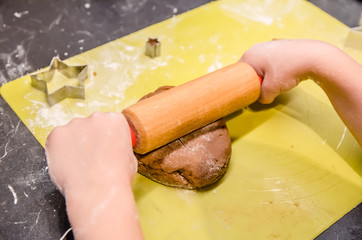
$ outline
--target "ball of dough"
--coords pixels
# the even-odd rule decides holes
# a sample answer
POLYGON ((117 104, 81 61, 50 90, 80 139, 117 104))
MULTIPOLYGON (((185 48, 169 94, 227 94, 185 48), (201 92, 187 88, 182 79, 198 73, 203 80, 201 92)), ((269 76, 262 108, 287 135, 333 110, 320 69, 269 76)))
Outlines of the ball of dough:
MULTIPOLYGON (((138 160, 138 172, 143 175, 155 181, 168 186, 190 189, 199 189, 214 183, 220 179, 224 174, 227 168, 231 153, 231 140, 224 120, 221 119, 208 125, 178 139, 164 146, 145 154, 141 154, 135 153, 138 160)), ((153 95, 172 88, 167 86, 158 89, 154 92, 147 95, 140 99, 140 101, 153 95)))

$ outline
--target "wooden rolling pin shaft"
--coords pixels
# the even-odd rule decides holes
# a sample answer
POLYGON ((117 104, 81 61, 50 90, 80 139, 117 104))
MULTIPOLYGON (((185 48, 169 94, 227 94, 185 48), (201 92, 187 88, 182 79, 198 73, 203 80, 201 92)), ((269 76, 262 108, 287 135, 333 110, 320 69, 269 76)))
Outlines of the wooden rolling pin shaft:
POLYGON ((136 137, 136 144, 134 147, 134 151, 141 154, 147 153, 191 132, 232 113, 254 102, 258 99, 260 92, 260 81, 258 76, 252 67, 245 63, 238 62, 211 73, 168 90, 141 101, 123 110, 123 113, 129 122, 130 126, 136 137))

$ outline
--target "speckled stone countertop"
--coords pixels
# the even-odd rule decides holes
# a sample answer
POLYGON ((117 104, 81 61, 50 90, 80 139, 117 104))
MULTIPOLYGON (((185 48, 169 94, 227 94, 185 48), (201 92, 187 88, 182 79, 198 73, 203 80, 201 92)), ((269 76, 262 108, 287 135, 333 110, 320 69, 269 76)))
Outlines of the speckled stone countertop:
MULTIPOLYGON (((143 0, 139 1, 125 0, 120 1, 114 0, 101 1, 97 0, 76 0, 54 1, 28 0, 1 0, 0 5, 0 86, 10 81, 48 65, 53 56, 58 56, 63 59, 73 56, 168 18, 209 2, 205 0, 143 0)), ((66 216, 64 199, 51 182, 48 175, 44 150, 4 100, 0 96, 0 239, 59 239, 70 226, 66 216)), ((316 239, 362 239, 362 203, 322 234, 316 239)))

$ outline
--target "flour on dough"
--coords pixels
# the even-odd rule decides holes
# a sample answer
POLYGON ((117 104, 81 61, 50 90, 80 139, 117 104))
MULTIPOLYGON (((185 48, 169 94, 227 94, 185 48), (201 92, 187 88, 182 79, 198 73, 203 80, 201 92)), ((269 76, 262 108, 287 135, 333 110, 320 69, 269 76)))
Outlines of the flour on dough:
MULTIPOLYGON (((220 179, 226 171, 231 154, 231 140, 224 120, 221 119, 195 131, 151 152, 146 154, 141 154, 135 153, 138 160, 138 172, 143 175, 155 181, 168 186, 190 189, 199 189, 214 183, 220 179)), ((167 86, 158 89, 154 92, 143 97, 140 101, 151 96, 171 88, 167 86)))

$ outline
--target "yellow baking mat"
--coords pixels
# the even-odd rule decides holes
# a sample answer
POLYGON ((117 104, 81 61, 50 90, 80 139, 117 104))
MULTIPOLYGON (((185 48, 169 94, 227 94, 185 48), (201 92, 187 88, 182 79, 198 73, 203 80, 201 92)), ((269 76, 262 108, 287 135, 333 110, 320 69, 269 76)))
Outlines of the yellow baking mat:
MULTIPOLYGON (((333 109, 327 98, 317 85, 308 80, 295 89, 279 97, 273 104, 266 106, 255 104, 227 122, 232 140, 232 157, 228 171, 217 185, 203 192, 199 192, 169 188, 137 175, 133 187, 145 239, 312 239, 362 201, 362 151, 333 109)), ((86 83, 86 100, 67 99, 50 108, 46 103, 44 93, 31 87, 29 76, 24 76, 1 87, 1 94, 29 129, 43 146, 48 133, 56 126, 66 124, 71 118, 86 116, 95 111, 119 111, 138 100, 142 96, 162 85, 177 85, 237 61, 244 51, 255 43, 278 38, 310 38, 323 40, 343 48, 349 29, 344 25, 306 1, 293 0, 287 1, 251 1, 222 0, 213 2, 66 60, 68 64, 88 64, 90 76, 86 83), (161 56, 154 59, 144 56, 144 47, 148 37, 157 37, 162 45, 161 56)), ((358 61, 362 59, 362 52, 347 49, 358 61)))

